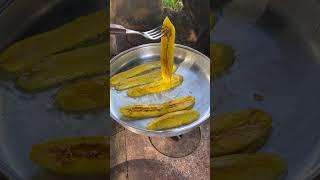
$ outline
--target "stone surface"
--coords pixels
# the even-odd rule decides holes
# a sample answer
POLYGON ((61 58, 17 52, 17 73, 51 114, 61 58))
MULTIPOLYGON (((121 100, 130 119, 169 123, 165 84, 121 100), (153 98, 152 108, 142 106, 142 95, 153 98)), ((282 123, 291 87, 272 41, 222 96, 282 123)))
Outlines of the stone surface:
POLYGON ((123 131, 119 131, 111 136, 110 143, 110 166, 111 168, 110 179, 114 179, 121 180, 127 179, 127 161, 126 142, 126 132, 124 129, 123 131))
POLYGON ((115 144, 111 144, 111 161, 113 169, 112 170, 111 179, 129 180, 144 179, 156 179, 160 180, 175 179, 190 179, 205 180, 210 178, 210 129, 209 121, 201 126, 201 140, 196 149, 190 154, 184 157, 178 158, 174 158, 166 156, 156 150, 150 141, 149 137, 148 137, 133 133, 127 130, 122 131, 114 135, 111 142, 117 143, 115 144))
POLYGON ((120 132, 121 131, 125 130, 125 128, 123 127, 118 123, 114 121, 112 123, 112 135, 114 135, 120 132))
POLYGON ((190 132, 179 136, 166 138, 158 137, 150 137, 149 139, 154 148, 158 151, 166 156, 175 158, 179 158, 187 156, 194 152, 198 147, 201 140, 201 132, 200 128, 196 128, 190 132))

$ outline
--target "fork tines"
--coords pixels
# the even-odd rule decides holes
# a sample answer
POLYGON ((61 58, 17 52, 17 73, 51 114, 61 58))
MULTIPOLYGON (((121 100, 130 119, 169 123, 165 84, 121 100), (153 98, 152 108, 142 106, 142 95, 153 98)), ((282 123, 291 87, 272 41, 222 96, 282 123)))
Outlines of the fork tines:
POLYGON ((154 39, 158 39, 160 38, 167 33, 168 33, 168 32, 167 28, 166 28, 162 26, 159 26, 151 30, 144 32, 146 34, 149 36, 150 36, 150 38, 154 39))

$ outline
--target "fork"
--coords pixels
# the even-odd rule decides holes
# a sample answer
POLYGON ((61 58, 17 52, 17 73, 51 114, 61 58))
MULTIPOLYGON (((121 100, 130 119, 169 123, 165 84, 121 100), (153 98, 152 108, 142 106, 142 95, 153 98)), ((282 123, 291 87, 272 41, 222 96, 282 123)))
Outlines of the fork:
POLYGON ((126 28, 121 25, 114 24, 110 24, 110 33, 113 34, 135 34, 140 35, 148 39, 155 40, 160 39, 167 31, 166 29, 161 26, 159 26, 151 30, 143 32, 133 30, 129 29, 126 28))

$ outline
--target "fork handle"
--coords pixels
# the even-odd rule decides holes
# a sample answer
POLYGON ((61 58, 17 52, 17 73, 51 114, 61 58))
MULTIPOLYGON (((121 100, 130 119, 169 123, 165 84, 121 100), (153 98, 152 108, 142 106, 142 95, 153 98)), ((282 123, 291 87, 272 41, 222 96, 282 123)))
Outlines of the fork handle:
POLYGON ((125 34, 126 32, 126 28, 123 27, 123 26, 115 24, 110 24, 110 34, 125 34))

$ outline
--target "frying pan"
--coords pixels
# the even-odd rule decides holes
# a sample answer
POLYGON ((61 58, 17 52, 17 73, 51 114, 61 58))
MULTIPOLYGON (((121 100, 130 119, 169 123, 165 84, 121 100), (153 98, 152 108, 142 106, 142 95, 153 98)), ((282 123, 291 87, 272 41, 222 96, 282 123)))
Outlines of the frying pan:
POLYGON ((218 13, 218 21, 214 29, 211 33, 211 42, 220 42, 232 46, 236 54, 235 61, 231 69, 213 83, 214 95, 211 100, 214 104, 216 114, 235 111, 247 108, 260 108, 270 113, 273 118, 273 130, 270 138, 262 150, 279 155, 288 165, 288 172, 284 179, 295 180, 314 179, 320 172, 320 122, 319 99, 320 85, 319 81, 320 71, 320 1, 308 0, 304 1, 294 0, 272 1, 258 0, 254 1, 246 0, 236 0, 226 4, 218 13), (259 94, 264 97, 264 101, 257 101, 253 99, 254 94, 259 94))
MULTIPOLYGON (((210 61, 208 57, 197 51, 189 47, 175 43, 174 54, 175 58, 174 58, 177 69, 176 73, 183 76, 183 82, 179 86, 168 91, 148 95, 141 97, 133 98, 127 96, 126 92, 120 92, 111 87, 110 92, 110 116, 122 126, 133 132, 147 136, 168 137, 178 136, 179 135, 184 134, 199 126, 204 122, 210 118, 210 100, 208 97, 210 93, 210 61), (121 115, 119 109, 123 106, 131 104, 139 104, 162 103, 171 99, 192 95, 196 100, 195 105, 191 108, 199 112, 199 118, 193 122, 179 127, 155 131, 145 129, 146 125, 155 118, 148 118, 136 120, 129 120, 121 115)), ((160 43, 149 43, 129 49, 121 53, 110 60, 110 76, 112 76, 116 73, 121 72, 121 70, 130 68, 149 61, 159 60, 160 52, 160 43)))
MULTIPOLYGON (((51 180, 64 178, 46 172, 34 165, 28 158, 30 150, 31 144, 41 143, 53 138, 60 138, 72 136, 77 136, 106 135, 111 134, 111 120, 106 120, 106 112, 94 113, 89 113, 80 115, 76 114, 67 114, 60 111, 55 107, 52 96, 60 89, 56 88, 47 91, 35 94, 28 94, 17 90, 11 81, 6 82, 0 81, 0 172, 10 179, 47 179, 51 180)), ((0 50, 4 48, 16 41, 35 34, 47 31, 72 20, 77 17, 88 14, 94 11, 107 7, 108 2, 103 0, 85 0, 81 1, 75 0, 67 0, 69 1, 57 0, 46 1, 38 0, 19 1, 9 0, 0 0, 0 50)))

